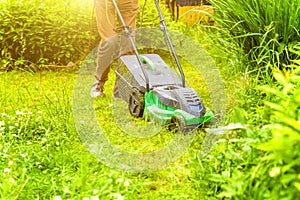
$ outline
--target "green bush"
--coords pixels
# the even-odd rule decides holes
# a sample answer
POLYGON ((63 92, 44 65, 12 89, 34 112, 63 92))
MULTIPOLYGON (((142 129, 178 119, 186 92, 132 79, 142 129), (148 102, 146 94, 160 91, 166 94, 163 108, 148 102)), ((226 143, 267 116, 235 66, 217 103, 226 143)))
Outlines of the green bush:
POLYGON ((95 23, 95 18, 92 14, 92 6, 79 1, 65 2, 67 1, 43 1, 36 0, 32 1, 6 1, 0 4, 0 46, 1 52, 0 68, 17 68, 32 64, 44 64, 42 63, 61 65, 66 65, 70 62, 75 62, 79 60, 94 47, 97 45, 99 39, 95 23))
POLYGON ((239 46, 247 56, 248 61, 250 61, 251 65, 250 70, 261 71, 269 73, 272 65, 282 69, 285 67, 281 64, 290 64, 289 60, 300 58, 299 55, 289 52, 288 49, 300 41, 299 29, 300 25, 299 14, 300 16, 300 0, 274 0, 270 1, 264 0, 249 0, 245 1, 221 0, 210 0, 215 9, 214 19, 216 28, 221 31, 220 38, 216 38, 223 46, 223 47, 231 49, 232 43, 239 46), (225 45, 224 41, 229 43, 225 45))
MULTIPOLYGON (((229 137, 218 142, 217 149, 200 163, 200 167, 203 176, 201 181, 206 181, 212 189, 211 194, 215 195, 221 198, 240 199, 286 199, 291 200, 300 198, 300 103, 300 60, 292 60, 287 70, 281 71, 275 67, 273 73, 277 83, 259 88, 264 92, 269 100, 264 102, 265 111, 270 115, 269 120, 264 120, 265 124, 259 127, 251 127, 244 133, 240 133, 233 137, 229 137)), ((249 126, 253 125, 250 118, 257 118, 256 110, 246 111, 242 114, 248 119, 249 126)), ((300 55, 300 48, 293 53, 300 55)), ((260 106, 253 109, 259 110, 260 106)))

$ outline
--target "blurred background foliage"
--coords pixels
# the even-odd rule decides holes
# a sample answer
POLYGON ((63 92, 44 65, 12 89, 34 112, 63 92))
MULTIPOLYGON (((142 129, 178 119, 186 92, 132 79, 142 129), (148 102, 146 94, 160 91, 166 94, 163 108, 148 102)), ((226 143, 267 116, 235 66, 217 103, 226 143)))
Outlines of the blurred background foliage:
POLYGON ((0 4, 0 42, 1 56, 0 65, 2 69, 23 68, 27 66, 38 66, 42 64, 47 64, 66 65, 70 62, 74 62, 78 60, 98 44, 99 36, 98 36, 92 4, 86 1, 76 0, 69 1, 65 0, 58 1, 50 0, 38 0, 24 1, 15 0, 11 1, 2 1, 0 4))

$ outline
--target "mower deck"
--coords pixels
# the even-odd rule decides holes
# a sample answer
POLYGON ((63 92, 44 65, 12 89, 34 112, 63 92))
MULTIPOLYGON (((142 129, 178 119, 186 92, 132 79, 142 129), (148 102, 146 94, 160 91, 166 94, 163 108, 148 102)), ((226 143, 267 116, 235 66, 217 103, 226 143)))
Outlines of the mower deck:
POLYGON ((146 83, 137 59, 134 55, 121 56, 121 63, 116 72, 119 79, 118 84, 120 91, 120 95, 128 104, 131 115, 135 117, 143 117, 147 119, 151 119, 163 125, 170 125, 171 129, 179 126, 181 131, 198 127, 212 120, 213 114, 209 109, 204 107, 200 98, 194 89, 183 87, 181 81, 178 77, 163 60, 158 54, 141 54, 140 56, 146 73, 149 78, 149 85, 150 91, 146 91, 146 83))

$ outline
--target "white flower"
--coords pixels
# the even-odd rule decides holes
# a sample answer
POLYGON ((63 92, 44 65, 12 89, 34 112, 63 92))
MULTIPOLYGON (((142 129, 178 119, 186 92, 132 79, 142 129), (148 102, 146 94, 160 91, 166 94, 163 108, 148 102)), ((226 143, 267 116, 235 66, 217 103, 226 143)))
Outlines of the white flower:
POLYGON ((12 166, 13 165, 13 161, 10 160, 8 163, 8 166, 12 166))
POLYGON ((0 127, 5 125, 5 121, 3 120, 4 121, 0 121, 0 127))
POLYGON ((116 182, 119 183, 123 183, 124 182, 124 178, 121 177, 121 178, 116 179, 116 182))
POLYGON ((82 200, 89 200, 89 198, 87 197, 83 197, 82 200))
POLYGON ((280 173, 280 168, 278 167, 273 167, 270 171, 269 173, 270 177, 275 177, 279 175, 280 173))
POLYGON ((6 117, 8 115, 4 112, 0 115, 2 115, 2 117, 6 117))
POLYGON ((55 142, 56 146, 59 146, 60 143, 57 141, 56 140, 56 144, 55 142))
POLYGON ((62 200, 61 196, 56 196, 52 199, 55 200, 62 200))
POLYGON ((4 173, 8 173, 12 170, 10 168, 4 168, 4 173))
POLYGON ((113 197, 117 198, 115 199, 118 200, 124 200, 124 196, 120 195, 122 194, 117 193, 113 193, 113 197))
POLYGON ((92 196, 91 195, 90 200, 99 200, 99 197, 97 196, 92 196))
POLYGON ((56 97, 55 96, 54 101, 58 101, 58 98, 56 97))
POLYGON ((25 113, 21 111, 16 111, 16 115, 24 115, 25 113))
POLYGON ((39 114, 42 114, 42 111, 40 110, 36 112, 39 114))
POLYGON ((47 142, 47 140, 44 136, 42 139, 43 142, 47 142))
POLYGON ((9 180, 10 183, 14 183, 15 179, 14 181, 14 178, 10 177, 9 180))
POLYGON ((94 189, 93 192, 93 194, 97 194, 99 191, 96 189, 94 189))
POLYGON ((127 179, 124 183, 124 186, 127 187, 131 184, 130 183, 127 179))
POLYGON ((28 153, 22 154, 21 152, 20 156, 24 158, 28 156, 28 153))

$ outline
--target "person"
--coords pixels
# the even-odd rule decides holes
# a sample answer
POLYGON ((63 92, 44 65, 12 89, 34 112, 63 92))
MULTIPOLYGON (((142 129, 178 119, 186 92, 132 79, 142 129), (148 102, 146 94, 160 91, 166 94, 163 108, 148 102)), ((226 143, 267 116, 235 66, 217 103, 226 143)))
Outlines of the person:
MULTIPOLYGON (((125 54, 129 54, 132 50, 132 46, 129 41, 128 36, 120 35, 118 31, 119 27, 122 25, 118 16, 116 16, 116 9, 113 3, 113 0, 96 0, 94 1, 97 26, 98 30, 101 40, 98 47, 97 58, 97 65, 95 75, 95 82, 92 87, 91 92, 91 97, 100 97, 104 95, 104 83, 108 80, 108 76, 111 66, 112 61, 118 57, 125 54), (120 39, 120 45, 118 44, 120 39)), ((136 17, 139 7, 138 0, 115 0, 118 8, 127 27, 133 30, 136 28, 136 17)), ((118 90, 117 85, 115 82, 114 95, 116 97, 118 97, 118 90)))

